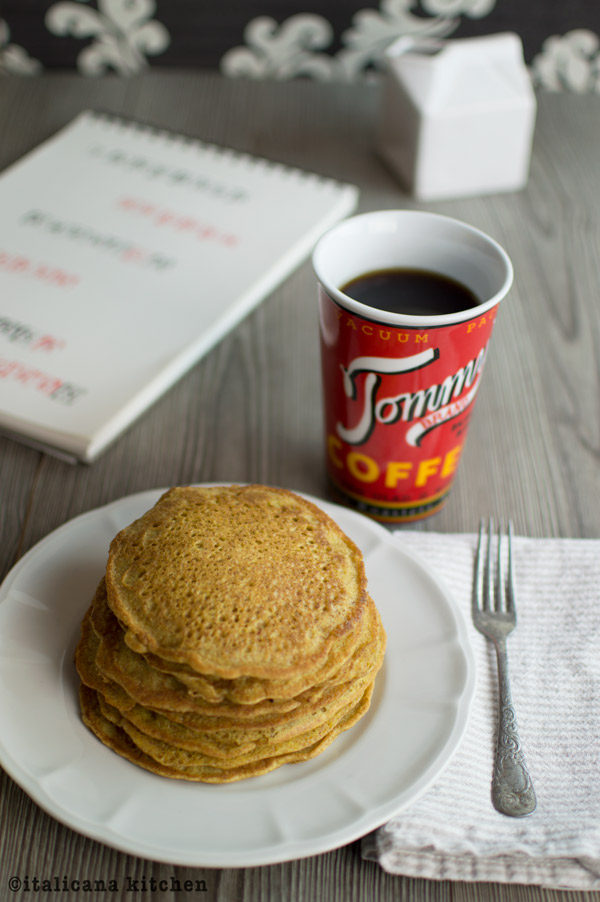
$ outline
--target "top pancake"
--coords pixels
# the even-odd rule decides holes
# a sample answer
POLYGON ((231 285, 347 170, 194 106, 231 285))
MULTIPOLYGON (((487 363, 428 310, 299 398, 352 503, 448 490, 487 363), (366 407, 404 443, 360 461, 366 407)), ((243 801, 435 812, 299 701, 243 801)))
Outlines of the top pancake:
POLYGON ((331 518, 313 504, 288 491, 261 486, 187 487, 169 489, 149 512, 120 532, 111 543, 106 571, 107 601, 123 627, 128 645, 135 650, 189 665, 194 671, 228 679, 249 676, 266 679, 287 679, 318 667, 349 632, 359 629, 367 605, 365 569, 360 551, 331 518))

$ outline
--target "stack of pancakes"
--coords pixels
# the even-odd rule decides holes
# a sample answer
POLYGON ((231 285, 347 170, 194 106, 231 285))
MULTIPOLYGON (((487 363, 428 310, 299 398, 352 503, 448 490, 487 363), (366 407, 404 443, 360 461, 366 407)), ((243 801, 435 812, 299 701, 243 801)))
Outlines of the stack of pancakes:
POLYGON ((179 487, 167 491, 150 511, 119 533, 111 543, 105 575, 84 618, 75 661, 81 680, 80 698, 83 720, 100 740, 122 756, 157 774, 194 781, 225 783, 265 773, 285 763, 309 759, 323 751, 338 734, 354 725, 369 707, 374 681, 383 659, 386 638, 375 605, 368 594, 363 560, 359 549, 322 510, 290 491, 255 486, 179 487))

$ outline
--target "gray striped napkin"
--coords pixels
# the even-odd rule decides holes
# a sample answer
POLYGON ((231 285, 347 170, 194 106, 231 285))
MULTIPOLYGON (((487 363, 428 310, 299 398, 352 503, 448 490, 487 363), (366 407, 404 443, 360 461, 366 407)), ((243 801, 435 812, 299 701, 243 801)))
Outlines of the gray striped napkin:
POLYGON ((470 614, 472 574, 476 536, 410 531, 397 532, 398 541, 420 555, 448 588, 465 614, 477 665, 478 683, 467 734, 445 771, 427 794, 362 841, 363 858, 375 860, 388 872, 431 879, 532 884, 555 888, 600 890, 600 540, 515 538, 518 628, 507 641, 512 690, 523 745, 538 799, 537 812, 524 819, 507 818, 493 810, 489 792, 496 727, 497 675, 493 648, 472 626, 470 614))

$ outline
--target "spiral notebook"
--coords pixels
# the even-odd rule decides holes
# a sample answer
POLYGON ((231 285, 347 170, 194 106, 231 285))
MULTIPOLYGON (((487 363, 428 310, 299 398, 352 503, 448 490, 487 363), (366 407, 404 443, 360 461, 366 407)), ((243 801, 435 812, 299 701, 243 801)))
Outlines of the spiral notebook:
POLYGON ((0 175, 0 431, 70 460, 91 461, 305 259, 322 232, 354 209, 358 193, 355 187, 247 155, 97 113, 87 111, 0 175))

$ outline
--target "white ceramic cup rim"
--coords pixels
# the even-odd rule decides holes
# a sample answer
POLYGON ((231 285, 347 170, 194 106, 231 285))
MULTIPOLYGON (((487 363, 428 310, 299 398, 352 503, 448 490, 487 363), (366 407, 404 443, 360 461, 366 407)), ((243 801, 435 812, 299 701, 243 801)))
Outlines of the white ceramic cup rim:
MULTIPOLYGON (((493 239, 482 231, 462 221, 436 213, 414 210, 382 210, 357 215, 344 220, 327 231, 316 244, 312 258, 313 268, 318 280, 331 298, 344 308, 368 320, 399 326, 422 328, 447 325, 468 321, 484 314, 495 306, 505 297, 511 286, 514 274, 512 264, 505 250, 493 239), (454 235, 465 262, 476 247, 484 265, 486 255, 497 271, 497 283, 489 296, 474 307, 453 313, 430 316, 419 316, 389 312, 360 303, 343 292, 331 277, 331 256, 336 244, 344 241, 348 259, 353 260, 351 241, 359 239, 363 241, 370 240, 374 245, 382 237, 377 231, 380 226, 387 231, 388 237, 395 230, 399 239, 403 230, 411 239, 415 225, 422 228, 454 235)), ((358 276, 370 271, 408 265, 397 260, 382 266, 361 267, 340 281, 342 285, 358 276)), ((418 268, 449 275, 444 266, 439 266, 433 252, 431 261, 418 268)), ((468 279, 458 279, 467 283, 468 279)))

